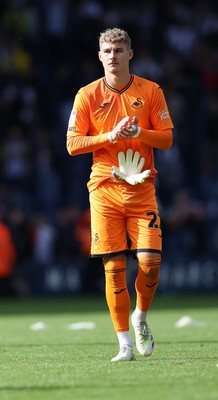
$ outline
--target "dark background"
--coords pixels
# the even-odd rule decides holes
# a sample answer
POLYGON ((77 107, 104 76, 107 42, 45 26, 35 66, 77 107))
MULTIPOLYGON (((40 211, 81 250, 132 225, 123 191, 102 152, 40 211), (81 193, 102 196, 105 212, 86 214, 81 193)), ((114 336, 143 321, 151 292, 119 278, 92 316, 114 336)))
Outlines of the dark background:
MULTIPOLYGON (((74 97, 78 89, 103 75, 102 67, 97 57, 99 33, 109 27, 120 27, 127 30, 132 39, 132 46, 135 55, 131 63, 131 72, 155 81, 163 88, 175 127, 173 147, 167 152, 155 151, 156 165, 159 172, 156 184, 162 220, 164 253, 159 291, 165 292, 196 291, 216 291, 218 286, 218 102, 218 6, 216 1, 124 1, 16 0, 0 0, 0 218, 9 228, 16 247, 17 257, 13 272, 9 279, 8 294, 23 297, 32 295, 85 293, 103 291, 102 262, 89 259, 89 205, 86 184, 89 178, 92 155, 70 157, 66 150, 66 131, 74 97)), ((133 282, 135 267, 133 260, 128 260, 130 289, 133 282)))

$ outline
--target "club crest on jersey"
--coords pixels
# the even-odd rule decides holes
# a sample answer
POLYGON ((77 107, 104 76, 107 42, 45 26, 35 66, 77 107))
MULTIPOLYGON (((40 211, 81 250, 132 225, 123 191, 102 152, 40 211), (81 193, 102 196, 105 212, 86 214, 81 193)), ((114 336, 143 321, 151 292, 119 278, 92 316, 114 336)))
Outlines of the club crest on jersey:
POLYGON ((94 241, 96 244, 99 240, 99 236, 98 233, 95 233, 94 237, 94 241))
POLYGON ((134 109, 141 108, 143 106, 143 102, 142 102, 141 98, 137 98, 135 102, 131 104, 131 107, 136 108, 134 109))
POLYGON ((166 109, 164 109, 160 111, 159 114, 161 120, 167 119, 170 118, 169 111, 166 109))

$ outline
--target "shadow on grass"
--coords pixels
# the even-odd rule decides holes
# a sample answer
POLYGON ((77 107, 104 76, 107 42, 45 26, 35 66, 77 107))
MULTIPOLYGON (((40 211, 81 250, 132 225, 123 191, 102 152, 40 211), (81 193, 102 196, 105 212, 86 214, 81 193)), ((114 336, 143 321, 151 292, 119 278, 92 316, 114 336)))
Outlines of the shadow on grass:
MULTIPOLYGON (((0 315, 40 314, 75 313, 103 312, 108 310, 105 298, 105 296, 101 294, 102 295, 90 296, 81 295, 81 296, 58 297, 36 298, 0 298, 0 315)), ((218 308, 218 296, 206 294, 199 295, 188 296, 184 295, 156 295, 152 305, 152 310, 167 309, 180 309, 214 308, 218 308)), ((135 299, 132 297, 132 308, 134 308, 135 303, 135 299)))
POLYGON ((3 391, 11 391, 9 392, 18 391, 27 391, 31 390, 38 391, 44 391, 49 390, 47 391, 56 390, 64 390, 72 388, 72 386, 47 386, 49 387, 43 386, 4 386, 0 387, 0 392, 3 391))

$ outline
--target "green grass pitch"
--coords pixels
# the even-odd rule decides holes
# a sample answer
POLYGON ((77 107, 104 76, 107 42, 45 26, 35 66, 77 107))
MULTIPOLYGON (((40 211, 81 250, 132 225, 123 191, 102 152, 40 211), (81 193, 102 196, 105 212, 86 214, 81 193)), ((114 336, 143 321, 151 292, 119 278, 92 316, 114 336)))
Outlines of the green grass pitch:
POLYGON ((188 297, 182 296, 166 297, 162 295, 157 295, 150 311, 148 320, 155 340, 155 352, 151 357, 145 358, 136 353, 136 360, 131 362, 110 363, 110 359, 118 352, 118 345, 104 298, 102 295, 94 297, 80 297, 18 300, 12 299, 1 299, 0 304, 0 400, 7 400, 119 400, 123 399, 130 400, 218 400, 218 296, 198 296, 188 297), (175 322, 185 315, 189 315, 195 320, 202 322, 203 326, 189 326, 176 329, 175 322), (95 324, 95 329, 69 330, 69 323, 91 322, 95 324), (46 323, 46 330, 31 330, 29 326, 40 321, 46 323))

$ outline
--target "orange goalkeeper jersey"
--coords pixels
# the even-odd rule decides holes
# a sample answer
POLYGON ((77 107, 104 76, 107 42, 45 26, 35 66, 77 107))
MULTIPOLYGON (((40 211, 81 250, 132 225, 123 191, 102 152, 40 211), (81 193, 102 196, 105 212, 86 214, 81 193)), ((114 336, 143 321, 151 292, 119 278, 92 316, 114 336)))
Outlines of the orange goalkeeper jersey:
POLYGON ((149 169, 152 171, 149 179, 154 179, 156 172, 154 165, 153 147, 140 140, 140 137, 126 140, 119 140, 113 143, 102 141, 100 135, 112 131, 117 124, 123 117, 130 116, 130 121, 134 115, 138 118, 138 125, 142 128, 151 130, 162 131, 173 128, 173 124, 169 114, 165 98, 161 88, 155 83, 149 80, 133 75, 132 74, 130 80, 126 86, 120 89, 116 89, 108 85, 105 78, 101 78, 80 89, 75 98, 72 111, 70 116, 67 135, 67 147, 70 154, 71 141, 73 137, 84 136, 99 136, 98 145, 93 148, 84 149, 80 148, 71 155, 93 151, 93 161, 92 170, 88 184, 89 191, 93 190, 103 181, 107 179, 113 179, 111 172, 111 166, 118 166, 118 154, 121 150, 126 154, 127 149, 131 148, 134 152, 139 151, 141 157, 145 157, 145 162, 142 171, 149 169))

